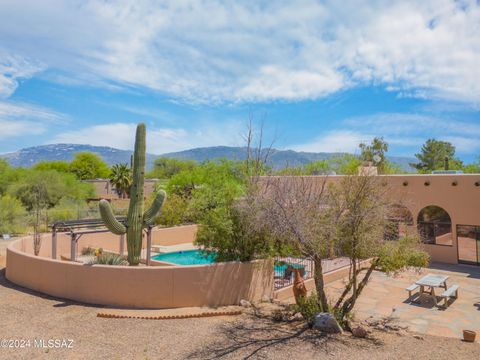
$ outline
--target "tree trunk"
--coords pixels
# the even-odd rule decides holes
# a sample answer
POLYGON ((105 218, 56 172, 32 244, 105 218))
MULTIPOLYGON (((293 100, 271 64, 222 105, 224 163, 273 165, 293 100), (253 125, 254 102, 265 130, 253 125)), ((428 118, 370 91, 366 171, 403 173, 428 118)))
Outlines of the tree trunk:
POLYGON ((322 265, 321 258, 317 257, 314 257, 314 277, 317 295, 318 300, 321 307, 324 312, 328 311, 328 303, 324 288, 324 284, 323 271, 322 265))
MULTIPOLYGON (((337 309, 341 306, 343 301, 348 294, 352 288, 353 284, 353 277, 351 277, 342 294, 341 295, 338 299, 334 307, 336 309, 337 309)), ((361 270, 362 269, 357 269, 357 277, 361 270)))
POLYGON ((373 271, 376 267, 378 263, 376 260, 373 260, 371 266, 370 266, 362 280, 358 286, 356 293, 356 296, 352 295, 350 298, 345 301, 342 307, 342 315, 344 319, 353 309, 355 304, 358 297, 361 293, 368 282, 369 279, 373 271))

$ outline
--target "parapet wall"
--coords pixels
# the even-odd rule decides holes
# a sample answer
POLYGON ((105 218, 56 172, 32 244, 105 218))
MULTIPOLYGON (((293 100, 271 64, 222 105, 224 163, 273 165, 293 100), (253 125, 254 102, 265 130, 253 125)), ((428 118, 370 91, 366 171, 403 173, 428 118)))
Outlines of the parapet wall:
MULTIPOLYGON (((10 244, 7 250, 6 278, 18 285, 53 296, 87 303, 134 308, 168 308, 206 306, 217 306, 238 304, 241 299, 256 301, 273 296, 273 263, 269 260, 244 263, 234 262, 206 265, 184 266, 143 266, 133 267, 123 266, 89 265, 51 258, 51 236, 44 236, 39 257, 33 254, 33 237, 22 238, 10 244)), ((161 229, 153 239, 153 243, 163 245, 180 242, 190 234, 189 242, 194 228, 179 228, 161 229)), ((80 240, 79 250, 84 246, 101 247, 112 250, 119 249, 118 237, 107 232, 91 238, 86 237, 80 240)), ((59 236, 57 254, 64 252, 69 253, 70 243, 68 236, 59 236)))

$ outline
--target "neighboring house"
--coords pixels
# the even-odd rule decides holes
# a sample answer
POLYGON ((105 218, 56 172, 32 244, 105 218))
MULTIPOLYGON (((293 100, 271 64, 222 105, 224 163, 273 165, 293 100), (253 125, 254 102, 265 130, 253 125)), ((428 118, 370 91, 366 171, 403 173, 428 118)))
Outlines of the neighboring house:
MULTIPOLYGON (((113 200, 121 200, 121 198, 113 185, 111 184, 109 179, 94 179, 90 180, 83 180, 86 182, 91 183, 94 187, 96 196, 91 200, 98 200, 102 199, 113 200)), ((153 192, 158 179, 145 179, 144 188, 144 195, 147 199, 153 192)))

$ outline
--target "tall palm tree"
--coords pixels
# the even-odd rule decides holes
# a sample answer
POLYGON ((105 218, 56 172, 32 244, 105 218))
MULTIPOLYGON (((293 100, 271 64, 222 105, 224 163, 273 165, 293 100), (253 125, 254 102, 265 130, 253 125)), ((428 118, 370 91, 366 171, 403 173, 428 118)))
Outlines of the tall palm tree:
POLYGON ((112 166, 110 176, 110 182, 116 189, 118 194, 122 199, 127 198, 132 181, 132 173, 130 168, 126 162, 122 164, 116 164, 112 166))

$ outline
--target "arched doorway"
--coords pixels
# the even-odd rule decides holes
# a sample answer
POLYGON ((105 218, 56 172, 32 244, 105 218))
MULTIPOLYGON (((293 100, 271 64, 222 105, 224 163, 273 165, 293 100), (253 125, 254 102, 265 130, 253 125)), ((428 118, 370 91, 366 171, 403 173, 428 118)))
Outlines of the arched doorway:
POLYGON ((453 244, 451 219, 449 214, 442 208, 438 206, 432 205, 424 208, 419 212, 417 220, 417 226, 420 237, 423 243, 437 245, 453 246, 453 244))
POLYGON ((406 206, 398 204, 393 204, 387 208, 386 215, 386 223, 384 235, 384 240, 396 240, 407 235, 407 230, 408 226, 413 226, 413 216, 410 210, 406 206))

